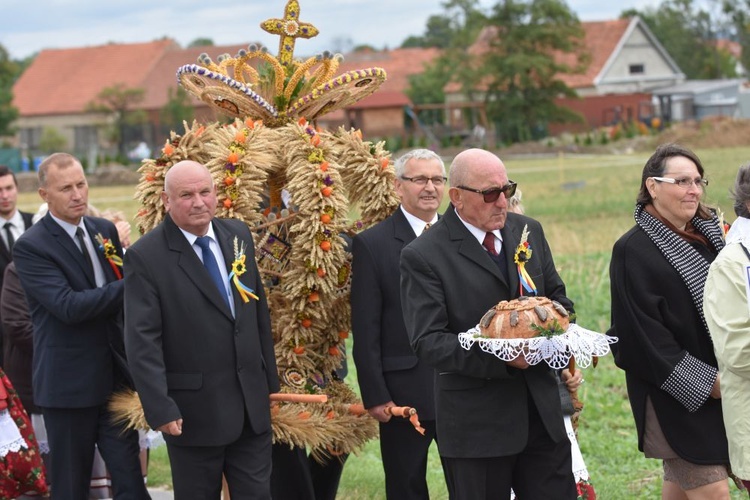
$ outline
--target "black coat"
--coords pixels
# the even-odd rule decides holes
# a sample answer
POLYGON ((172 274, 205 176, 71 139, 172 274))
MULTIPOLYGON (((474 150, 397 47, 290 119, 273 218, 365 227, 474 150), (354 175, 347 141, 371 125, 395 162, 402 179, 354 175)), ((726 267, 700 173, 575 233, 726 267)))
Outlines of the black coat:
POLYGON ((406 327, 417 357, 437 369, 435 388, 440 456, 459 458, 488 458, 518 454, 526 447, 528 436, 528 396, 531 395, 549 435, 556 443, 567 439, 554 372, 544 362, 521 371, 511 368, 494 355, 484 352, 476 345, 467 350, 460 346, 457 335, 475 326, 486 312, 500 301, 519 297, 519 280, 513 259, 523 228, 527 224, 533 255, 525 267, 537 286, 539 294, 557 301, 571 311, 573 303, 565 296, 565 287, 556 270, 549 247, 540 224, 527 216, 510 213, 502 230, 503 246, 510 278, 509 284, 494 261, 456 215, 454 207, 450 205, 444 215, 428 232, 404 248, 401 255, 401 294, 406 327))
POLYGON ((368 408, 384 404, 392 400, 398 405, 417 408, 420 420, 434 420, 434 371, 431 366, 419 360, 412 349, 404 322, 400 294, 399 260, 402 248, 417 237, 401 209, 399 208, 387 219, 356 236, 353 241, 353 266, 351 297, 353 342, 353 355, 357 370, 357 377, 364 405, 368 408))
MULTIPOLYGON (((6 246, 0 241, 0 290, 2 288, 5 270, 11 261, 12 263, 12 256, 8 251, 6 246)), ((22 217, 24 224, 24 231, 31 227, 33 215, 22 211, 19 211, 22 217)), ((3 353, 4 345, 4 339, 2 323, 0 323, 0 363, 4 362, 4 357, 3 353)), ((0 310, 0 319, 2 314, 0 310)))
POLYGON ((242 432, 246 413, 254 433, 260 434, 271 430, 269 393, 279 390, 269 312, 261 279, 255 265, 252 234, 242 221, 214 219, 212 224, 227 267, 231 271, 234 237, 246 244, 246 271, 239 279, 260 297, 244 304, 233 284, 235 318, 194 250, 169 215, 159 226, 139 239, 127 252, 125 258, 125 341, 130 368, 149 424, 153 429, 180 418, 184 419, 182 436, 164 436, 168 443, 185 446, 224 446, 237 440, 242 432))
POLYGON ((684 281, 642 229, 636 225, 615 243, 610 268, 612 307, 612 327, 608 333, 620 339, 612 347, 616 364, 626 371, 628 394, 638 433, 639 450, 643 450, 646 398, 650 397, 663 432, 672 449, 682 458, 696 464, 711 464, 728 463, 728 452, 720 400, 710 398, 696 411, 692 412, 661 388, 687 354, 714 368, 717 364, 709 334, 705 328, 684 281))
POLYGON ((19 396, 24 407, 28 413, 42 413, 33 401, 32 374, 33 344, 33 327, 26 298, 15 268, 15 264, 11 262, 6 268, 0 298, 0 314, 4 339, 4 352, 3 369, 11 381, 19 396))

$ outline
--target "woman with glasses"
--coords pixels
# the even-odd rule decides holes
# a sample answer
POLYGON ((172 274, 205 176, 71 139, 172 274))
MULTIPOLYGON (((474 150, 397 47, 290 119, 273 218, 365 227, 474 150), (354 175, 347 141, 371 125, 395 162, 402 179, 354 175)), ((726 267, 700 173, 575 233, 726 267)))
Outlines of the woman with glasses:
POLYGON ((612 347, 616 364, 626 372, 628 394, 638 433, 638 446, 647 458, 663 459, 663 474, 662 499, 729 499, 728 474, 728 453, 720 399, 721 394, 717 364, 703 311, 703 289, 710 264, 724 245, 719 219, 702 203, 705 185, 704 169, 699 159, 692 151, 675 144, 659 146, 645 164, 635 210, 635 226, 615 243, 610 266, 612 327, 608 334, 620 338, 612 347))

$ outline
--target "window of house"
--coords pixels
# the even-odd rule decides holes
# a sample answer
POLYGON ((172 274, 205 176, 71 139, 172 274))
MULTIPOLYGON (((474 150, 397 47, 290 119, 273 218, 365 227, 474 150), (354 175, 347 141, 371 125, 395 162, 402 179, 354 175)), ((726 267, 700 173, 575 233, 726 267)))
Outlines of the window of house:
POLYGON ((633 64, 629 65, 629 73, 632 75, 643 74, 645 73, 645 69, 644 64, 633 64))
POLYGON ((98 148, 97 135, 97 128, 94 126, 74 126, 74 150, 77 154, 85 156, 92 151, 96 152, 98 148))
POLYGON ((39 149, 39 145, 42 133, 42 127, 30 127, 26 128, 20 128, 20 143, 26 147, 28 151, 35 151, 39 149))

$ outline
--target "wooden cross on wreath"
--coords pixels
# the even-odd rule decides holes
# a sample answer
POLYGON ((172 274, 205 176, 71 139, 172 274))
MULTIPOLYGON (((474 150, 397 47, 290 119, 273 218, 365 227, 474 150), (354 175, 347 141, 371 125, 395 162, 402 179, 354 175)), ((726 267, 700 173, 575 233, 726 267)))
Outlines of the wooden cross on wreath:
POLYGON ((296 38, 311 38, 318 35, 319 31, 315 26, 310 23, 304 23, 299 21, 300 8, 298 0, 289 0, 286 5, 283 19, 273 18, 265 21, 261 23, 261 28, 267 32, 281 37, 279 48, 279 61, 286 66, 290 66, 293 60, 293 55, 296 38))

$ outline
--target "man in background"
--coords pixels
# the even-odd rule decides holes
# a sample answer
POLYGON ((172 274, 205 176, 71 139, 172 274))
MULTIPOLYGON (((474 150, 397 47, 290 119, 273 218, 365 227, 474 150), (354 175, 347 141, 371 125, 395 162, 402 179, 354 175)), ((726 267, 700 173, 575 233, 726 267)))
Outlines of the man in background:
POLYGON ((356 236, 353 241, 351 304, 352 311, 353 353, 363 403, 372 417, 380 421, 380 447, 385 476, 387 499, 429 499, 426 478, 427 459, 430 444, 436 437, 433 387, 434 371, 428 364, 419 360, 412 350, 404 323, 401 304, 399 262, 401 250, 438 220, 437 212, 443 198, 446 176, 442 159, 431 150, 417 149, 404 154, 395 163, 395 187, 402 204, 389 218, 356 236), (426 431, 424 437, 417 432, 407 419, 391 418, 387 408, 394 406, 408 406, 416 408, 421 422, 426 431))
POLYGON ((121 387, 131 387, 122 344, 122 317, 124 284, 112 267, 110 259, 123 256, 117 231, 111 222, 98 218, 84 216, 88 207, 88 185, 81 163, 74 157, 65 153, 54 153, 39 165, 39 194, 48 205, 49 212, 18 239, 13 250, 14 262, 29 305, 33 326, 33 396, 44 417, 50 451, 49 476, 54 498, 71 499, 87 498, 96 443, 110 471, 115 499, 149 499, 140 471, 138 433, 113 422, 107 404, 113 392, 121 387), (107 256, 103 249, 102 241, 110 243, 113 254, 107 256))
MULTIPOLYGON (((5 269, 12 260, 12 250, 15 243, 24 231, 32 226, 32 214, 17 210, 18 189, 16 176, 6 165, 0 165, 0 238, 2 242, 0 246, 0 290, 2 286, 5 269)), ((2 332, 2 325, 0 322, 0 364, 4 358, 3 354, 4 344, 2 332)))
POLYGON ((279 390, 269 312, 260 275, 255 264, 253 239, 247 224, 238 220, 214 218, 217 202, 216 191, 210 172, 201 164, 190 160, 175 163, 167 172, 162 197, 167 213, 163 222, 128 248, 125 259, 125 341, 133 377, 149 426, 164 433, 170 459, 175 498, 219 499, 224 474, 232 499, 270 499, 270 488, 272 435, 269 394, 279 390), (255 293, 245 300, 229 276, 233 269, 242 284, 255 293), (244 253, 244 265, 241 273, 239 266, 244 253))

